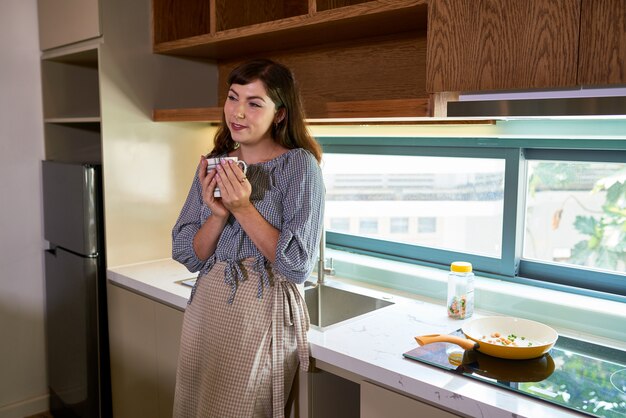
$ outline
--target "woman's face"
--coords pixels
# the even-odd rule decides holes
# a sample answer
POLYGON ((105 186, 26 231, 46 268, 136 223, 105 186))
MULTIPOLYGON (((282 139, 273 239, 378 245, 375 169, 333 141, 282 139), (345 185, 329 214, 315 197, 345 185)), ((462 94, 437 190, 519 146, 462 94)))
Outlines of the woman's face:
POLYGON ((224 111, 225 119, 233 140, 241 144, 253 144, 267 139, 271 139, 271 127, 275 120, 277 110, 275 104, 269 97, 263 84, 259 79, 245 85, 235 84, 231 84, 224 107, 224 111))

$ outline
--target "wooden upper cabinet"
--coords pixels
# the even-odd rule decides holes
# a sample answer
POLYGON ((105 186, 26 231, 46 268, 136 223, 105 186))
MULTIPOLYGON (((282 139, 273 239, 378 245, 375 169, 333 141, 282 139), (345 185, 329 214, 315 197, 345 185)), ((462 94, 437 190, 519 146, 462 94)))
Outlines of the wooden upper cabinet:
POLYGON ((217 60, 241 58, 273 51, 291 50, 331 43, 350 41, 410 31, 426 31, 427 0, 216 0, 152 0, 154 52, 174 55, 199 57, 217 60))
POLYGON ((426 89, 430 92, 545 88, 573 86, 577 84, 578 53, 581 0, 430 0, 429 4, 426 89))
MULTIPOLYGON (((409 117, 414 116, 427 116, 430 112, 428 95, 425 89, 425 59, 426 37, 411 32, 405 34, 369 39, 365 42, 336 45, 326 45, 294 51, 282 51, 265 54, 265 56, 287 65, 293 72, 300 88, 308 118, 390 117, 397 116, 409 117)), ((219 80, 226 80, 230 71, 243 60, 222 60, 218 63, 219 73, 219 80)), ((224 82, 220 83, 218 91, 218 103, 223 104, 226 98, 228 85, 224 82)))
MULTIPOLYGON (((306 114, 309 119, 394 117, 421 117, 431 115, 430 101, 425 86, 428 0, 156 0, 152 0, 154 53, 209 59, 217 63, 219 71, 218 103, 222 104, 226 95, 226 77, 234 66, 251 57, 268 57, 287 65, 293 70, 303 96, 306 114)), ((221 108, 158 110, 153 115, 158 120, 201 120, 221 114, 221 108)))
POLYGON ((582 0, 581 28, 578 72, 579 84, 591 86, 618 84, 626 84, 626 0, 582 0))

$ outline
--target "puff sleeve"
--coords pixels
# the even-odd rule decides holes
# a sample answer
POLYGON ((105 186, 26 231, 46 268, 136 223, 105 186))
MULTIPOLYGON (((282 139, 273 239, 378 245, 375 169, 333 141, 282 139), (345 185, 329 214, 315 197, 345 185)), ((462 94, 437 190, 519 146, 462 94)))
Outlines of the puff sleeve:
POLYGON ((206 270, 206 262, 213 261, 213 257, 206 261, 201 260, 197 257, 193 247, 193 239, 201 226, 210 214, 210 210, 203 202, 200 182, 196 171, 196 173, 186 200, 175 224, 172 230, 172 255, 173 259, 181 263, 191 272, 206 270))
POLYGON ((313 155, 303 149, 289 158, 284 165, 278 183, 283 195, 283 210, 282 225, 276 249, 276 257, 272 267, 289 280, 297 284, 303 283, 311 273, 314 267, 319 249, 319 242, 322 232, 325 191, 321 169, 313 155))

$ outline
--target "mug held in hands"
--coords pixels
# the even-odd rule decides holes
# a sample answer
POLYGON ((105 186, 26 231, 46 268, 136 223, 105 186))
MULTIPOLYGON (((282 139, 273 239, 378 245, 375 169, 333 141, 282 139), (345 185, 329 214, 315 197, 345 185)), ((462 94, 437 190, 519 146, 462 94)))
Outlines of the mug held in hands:
MULTIPOLYGON (((242 160, 238 160, 237 157, 223 157, 219 158, 207 158, 207 173, 216 168, 218 164, 225 160, 231 160, 239 165, 245 175, 248 167, 246 163, 242 160)), ((221 197, 221 193, 217 185, 214 191, 214 197, 221 197)))

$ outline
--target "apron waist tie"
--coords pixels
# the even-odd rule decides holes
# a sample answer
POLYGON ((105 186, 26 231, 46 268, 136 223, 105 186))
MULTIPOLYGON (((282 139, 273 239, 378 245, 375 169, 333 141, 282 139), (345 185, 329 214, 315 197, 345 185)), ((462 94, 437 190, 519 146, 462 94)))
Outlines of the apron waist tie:
POLYGON ((294 326, 297 344, 297 350, 301 371, 306 372, 309 366, 309 350, 307 336, 309 325, 309 315, 303 297, 293 283, 281 278, 276 278, 274 290, 274 304, 272 324, 272 384, 273 414, 274 418, 284 418, 285 397, 284 388, 284 326, 294 326))
POLYGON ((228 300, 228 304, 232 304, 234 300, 238 284, 238 280, 245 281, 245 276, 240 265, 237 261, 230 259, 225 260, 226 264, 224 268, 224 281, 231 289, 231 291, 228 300))

